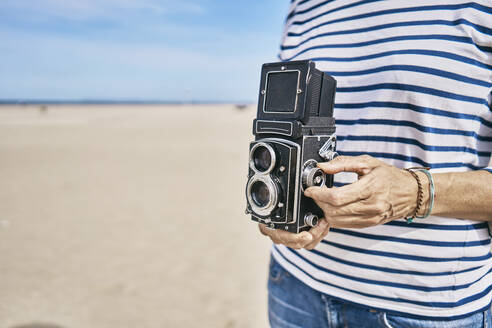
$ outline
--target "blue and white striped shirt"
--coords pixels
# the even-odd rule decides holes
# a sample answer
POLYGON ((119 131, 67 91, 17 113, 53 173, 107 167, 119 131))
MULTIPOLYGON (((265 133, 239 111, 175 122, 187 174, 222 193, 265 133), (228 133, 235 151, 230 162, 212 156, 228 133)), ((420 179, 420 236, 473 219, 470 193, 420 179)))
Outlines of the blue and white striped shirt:
MULTIPOLYGON (((334 76, 338 82, 334 115, 337 123, 338 151, 342 156, 368 154, 397 167, 430 166, 433 173, 448 172, 461 172, 481 169, 492 170, 488 165, 492 149, 492 1, 432 0, 404 1, 292 0, 279 56, 284 61, 307 59, 315 60, 318 68, 334 76)), ((369 307, 417 317, 439 319, 457 319, 485 309, 490 305, 492 294, 492 256, 490 252, 491 240, 487 223, 482 222, 434 216, 411 224, 398 220, 379 226, 362 229, 332 229, 326 238, 312 251, 296 251, 283 246, 273 246, 273 255, 289 272, 308 285, 326 294, 369 307)), ((336 186, 354 181, 354 175, 336 174, 336 186)))

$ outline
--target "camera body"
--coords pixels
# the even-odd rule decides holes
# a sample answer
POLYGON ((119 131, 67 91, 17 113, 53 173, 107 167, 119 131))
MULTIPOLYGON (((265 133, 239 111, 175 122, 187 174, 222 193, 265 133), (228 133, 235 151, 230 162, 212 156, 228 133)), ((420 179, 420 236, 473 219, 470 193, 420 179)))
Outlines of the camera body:
POLYGON ((280 229, 295 233, 307 230, 317 225, 319 218, 323 217, 323 212, 311 198, 304 196, 303 191, 310 186, 320 186, 333 187, 333 175, 327 175, 315 165, 319 162, 329 161, 337 156, 336 148, 335 122, 333 114, 336 80, 327 74, 315 68, 314 62, 305 60, 288 62, 266 63, 262 67, 257 116, 253 123, 254 141, 250 143, 248 178, 246 189, 247 206, 245 214, 251 214, 252 220, 262 223, 273 229, 280 229))

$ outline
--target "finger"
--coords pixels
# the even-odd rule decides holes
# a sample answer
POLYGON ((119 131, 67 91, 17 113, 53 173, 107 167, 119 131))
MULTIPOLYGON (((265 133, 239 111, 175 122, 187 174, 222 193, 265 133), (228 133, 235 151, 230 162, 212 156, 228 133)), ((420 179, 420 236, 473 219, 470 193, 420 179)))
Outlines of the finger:
POLYGON ((258 225, 261 233, 265 236, 267 236, 271 239, 273 243, 277 244, 281 244, 282 243, 280 239, 279 239, 277 235, 276 230, 269 228, 265 225, 260 223, 258 225))
POLYGON ((319 220, 317 225, 309 230, 309 232, 314 238, 315 239, 319 237, 324 231, 328 225, 328 222, 326 221, 327 220, 323 218, 319 220))
POLYGON ((266 225, 265 225, 261 223, 259 223, 258 226, 260 233, 265 236, 269 236, 268 235, 266 231, 267 230, 266 225))
POLYGON ((299 249, 304 247, 304 246, 312 241, 313 237, 309 232, 303 232, 296 234, 289 232, 281 230, 277 230, 269 229, 265 224, 258 224, 260 231, 263 235, 267 236, 276 244, 282 244, 288 247, 299 249))
POLYGON ((329 204, 319 201, 315 200, 315 202, 321 209, 322 207, 325 217, 331 218, 339 216, 365 216, 372 215, 370 216, 381 215, 386 214, 391 216, 393 211, 390 202, 373 202, 369 200, 364 200, 341 206, 330 206, 329 204))
POLYGON ((379 216, 373 216, 367 215, 369 216, 339 216, 335 218, 326 218, 331 228, 353 228, 357 229, 371 227, 382 223, 379 216))
POLYGON ((340 187, 334 187, 330 188, 322 187, 309 187, 303 194, 314 199, 335 206, 340 206, 348 204, 362 200, 370 197, 370 190, 368 187, 368 180, 362 179, 354 182, 350 184, 340 187))
POLYGON ((275 236, 279 239, 280 243, 288 247, 296 249, 300 249, 304 247, 312 241, 314 237, 310 233, 306 231, 296 234, 289 232, 281 230, 275 230, 275 236))
POLYGON ((330 227, 327 220, 323 218, 319 221, 318 226, 312 228, 309 232, 313 235, 314 239, 311 243, 307 244, 304 248, 310 250, 314 249, 328 233, 330 228, 330 227))
POLYGON ((335 174, 341 172, 354 172, 360 175, 364 175, 369 173, 373 169, 381 164, 382 162, 370 156, 366 155, 359 156, 339 156, 332 160, 328 162, 318 163, 318 167, 322 169, 325 173, 330 174, 335 174))

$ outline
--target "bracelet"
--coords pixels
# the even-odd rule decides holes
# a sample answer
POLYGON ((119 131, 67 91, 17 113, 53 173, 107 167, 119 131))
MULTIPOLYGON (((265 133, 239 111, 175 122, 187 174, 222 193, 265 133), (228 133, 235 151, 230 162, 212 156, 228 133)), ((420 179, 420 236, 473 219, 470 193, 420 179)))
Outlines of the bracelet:
POLYGON ((423 216, 417 216, 417 218, 422 219, 429 217, 432 211, 434 204, 435 195, 435 191, 434 180, 432 175, 429 170, 429 168, 421 168, 416 170, 416 171, 420 171, 425 173, 426 174, 429 181, 429 206, 427 210, 423 216))
POLYGON ((431 173, 429 172, 430 168, 428 167, 413 167, 411 168, 406 168, 405 170, 411 173, 414 178, 416 179, 418 187, 417 204, 412 216, 405 218, 408 224, 412 222, 414 218, 424 219, 428 217, 432 211, 434 204, 435 192, 434 181, 431 173), (416 216, 423 204, 423 192, 421 183, 419 178, 415 171, 421 171, 425 173, 429 181, 429 206, 424 215, 422 216, 416 216))
POLYGON ((423 201, 423 193, 422 186, 420 180, 420 179, 417 174, 413 171, 416 168, 406 168, 405 170, 407 171, 416 179, 418 187, 417 200, 417 205, 411 217, 406 217, 405 219, 407 223, 408 224, 412 223, 414 218, 416 217, 419 210, 422 205, 423 201))

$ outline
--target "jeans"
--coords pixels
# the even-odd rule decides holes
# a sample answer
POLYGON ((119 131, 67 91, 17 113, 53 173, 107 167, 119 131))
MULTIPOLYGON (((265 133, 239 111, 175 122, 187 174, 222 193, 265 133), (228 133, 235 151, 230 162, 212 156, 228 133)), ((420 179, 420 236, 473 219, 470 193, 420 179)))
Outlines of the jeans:
POLYGON ((376 327, 391 328, 468 328, 483 327, 492 328, 490 308, 486 311, 473 314, 463 319, 448 321, 427 320, 410 318, 401 316, 347 303, 330 297, 311 288, 294 277, 288 272, 272 257, 271 259, 268 283, 268 292, 269 321, 272 328, 349 328, 353 327, 360 328, 371 328, 376 327))

